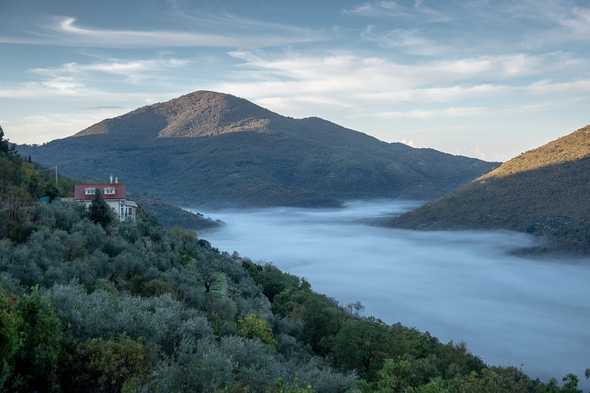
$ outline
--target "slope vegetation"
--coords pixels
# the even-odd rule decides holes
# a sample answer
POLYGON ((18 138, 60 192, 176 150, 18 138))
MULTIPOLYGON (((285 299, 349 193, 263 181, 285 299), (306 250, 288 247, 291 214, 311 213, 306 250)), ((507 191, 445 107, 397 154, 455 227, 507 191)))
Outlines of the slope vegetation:
POLYGON ((459 229, 472 228, 488 229, 497 228, 528 232, 549 239, 549 247, 584 252, 590 251, 590 204, 587 197, 590 191, 590 126, 586 126, 570 134, 531 151, 522 154, 453 193, 393 220, 393 225, 410 228, 434 229, 451 228, 459 229))
POLYGON ((167 230, 145 216, 133 224, 101 219, 70 203, 37 204, 33 178, 45 178, 4 144, 0 131, 0 169, 20 175, 4 177, 0 191, 0 215, 5 228, 0 235, 0 391, 10 393, 105 393, 234 392, 287 393, 404 392, 427 393, 579 393, 576 376, 567 375, 561 388, 555 380, 547 384, 532 380, 516 368, 488 367, 462 345, 444 344, 430 334, 360 316, 356 305, 344 307, 327 297, 314 292, 305 280, 282 272, 270 265, 262 266, 237 255, 223 254, 188 230, 167 230))

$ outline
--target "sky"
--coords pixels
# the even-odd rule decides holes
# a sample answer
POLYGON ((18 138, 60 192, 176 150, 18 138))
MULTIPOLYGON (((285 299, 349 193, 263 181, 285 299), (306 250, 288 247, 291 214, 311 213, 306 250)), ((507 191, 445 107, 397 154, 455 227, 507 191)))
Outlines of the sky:
POLYGON ((0 0, 0 124, 14 143, 41 143, 71 135, 104 118, 117 116, 143 105, 163 101, 197 90, 213 90, 240 96, 281 114, 296 117, 319 116, 390 142, 399 141, 417 147, 430 147, 456 154, 501 161, 590 123, 590 0, 381 0, 263 1, 113 0, 91 1, 0 0))

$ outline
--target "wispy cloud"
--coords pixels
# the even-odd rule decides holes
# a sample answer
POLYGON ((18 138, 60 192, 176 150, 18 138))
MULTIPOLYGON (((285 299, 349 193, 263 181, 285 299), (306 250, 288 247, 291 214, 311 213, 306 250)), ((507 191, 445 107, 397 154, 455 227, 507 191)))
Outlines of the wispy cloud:
MULTIPOLYGON (((590 8, 587 4, 580 6, 577 0, 521 0, 516 2, 501 2, 479 1, 476 6, 466 6, 467 16, 487 24, 492 21, 491 25, 499 28, 510 29, 520 37, 517 41, 522 47, 537 48, 555 47, 564 43, 582 41, 590 39, 590 8)), ((487 34, 493 36, 493 30, 487 34)))
POLYGON ((445 13, 429 5, 423 0, 416 0, 412 3, 404 2, 396 0, 383 0, 381 1, 374 1, 363 3, 348 9, 343 10, 343 13, 348 15, 378 18, 387 17, 394 17, 407 18, 419 16, 430 22, 447 22, 451 20, 451 17, 445 13))
POLYGON ((182 5, 176 0, 168 0, 167 2, 170 7, 169 14, 176 22, 186 22, 187 27, 196 25, 205 30, 216 30, 237 32, 244 33, 252 32, 281 36, 290 35, 302 37, 306 37, 311 40, 314 39, 324 39, 328 36, 326 32, 290 24, 286 23, 281 23, 247 17, 226 12, 212 14, 199 9, 192 9, 187 7, 186 4, 182 5))
MULTIPOLYGON (((346 109, 347 116, 372 113, 381 117, 423 119, 436 116, 449 117, 475 116, 484 113, 484 105, 466 105, 467 102, 489 102, 491 112, 507 99, 522 101, 521 106, 531 104, 536 98, 530 95, 548 94, 552 91, 561 91, 575 86, 562 82, 535 82, 535 77, 564 71, 582 65, 565 54, 552 54, 535 56, 518 53, 509 55, 471 57, 452 60, 433 60, 414 63, 401 63, 381 57, 364 57, 346 53, 312 56, 299 53, 289 53, 281 56, 257 54, 245 51, 230 52, 231 56, 241 61, 235 81, 229 80, 210 86, 215 90, 225 91, 252 99, 260 104, 291 115, 309 115, 312 110, 346 109), (251 81, 245 80, 245 74, 251 81)), ((586 86, 583 81, 577 81, 575 87, 581 93, 586 86)))
POLYGON ((158 58, 154 59, 143 59, 127 60, 111 59, 104 61, 83 64, 74 62, 68 63, 55 67, 39 67, 31 69, 30 73, 39 79, 8 85, 0 85, 0 98, 27 99, 37 99, 43 97, 93 97, 97 99, 105 99, 109 97, 130 97, 135 99, 142 93, 118 92, 104 90, 102 86, 106 81, 103 76, 112 76, 119 82, 136 84, 150 80, 156 80, 161 83, 166 80, 166 75, 171 71, 191 64, 191 60, 175 58, 158 58))
POLYGON ((571 33, 574 38, 581 39, 590 39, 590 7, 576 7, 571 10, 571 14, 565 17, 560 20, 560 24, 571 33))
POLYGON ((438 43, 428 38, 416 30, 412 30, 396 29, 383 32, 378 31, 374 25, 369 25, 361 34, 362 38, 367 41, 373 42, 383 48, 396 49, 410 54, 430 56, 443 54, 450 49, 446 46, 438 43))
POLYGON ((576 94, 577 93, 590 93, 590 79, 577 80, 564 82, 553 82, 544 80, 536 82, 531 84, 528 88, 531 92, 539 94, 564 93, 576 94))
POLYGON ((67 135, 71 135, 107 117, 109 117, 122 114, 133 108, 120 108, 116 109, 106 108, 99 108, 82 111, 58 113, 53 112, 49 113, 40 113, 24 116, 12 121, 4 121, 3 126, 9 138, 13 138, 16 134, 18 137, 18 143, 37 143, 41 140, 50 140, 63 137, 67 135))
POLYGON ((112 29, 83 26, 73 17, 58 17, 45 29, 26 36, 0 36, 0 43, 40 44, 49 45, 119 48, 151 48, 174 47, 211 47, 234 48, 257 48, 311 42, 326 38, 319 33, 309 30, 302 29, 296 34, 292 34, 288 29, 282 32, 275 32, 271 34, 263 32, 243 32, 239 34, 231 33, 219 33, 200 31, 157 30, 140 30, 112 29))
POLYGON ((442 109, 428 110, 389 111, 377 113, 376 115, 382 118, 389 119, 428 119, 444 117, 456 117, 475 116, 490 112, 490 108, 474 106, 470 107, 451 107, 442 109))
POLYGON ((132 83, 136 83, 153 78, 161 78, 163 72, 168 71, 189 65, 192 61, 188 59, 170 58, 124 60, 112 59, 102 62, 83 64, 73 62, 64 64, 58 67, 36 68, 30 70, 35 74, 54 80, 74 80, 74 78, 82 78, 90 74, 106 74, 121 77, 127 81, 132 83))

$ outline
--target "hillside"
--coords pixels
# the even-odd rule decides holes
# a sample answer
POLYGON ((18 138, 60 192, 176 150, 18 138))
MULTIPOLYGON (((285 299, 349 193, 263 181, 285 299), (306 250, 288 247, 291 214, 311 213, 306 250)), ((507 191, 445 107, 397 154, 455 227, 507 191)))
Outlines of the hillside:
POLYGON ((546 238, 549 242, 547 246, 551 249, 557 248, 562 250, 586 252, 590 251, 590 205, 587 200, 590 190, 590 125, 531 151, 522 154, 453 193, 393 220, 392 225, 408 228, 433 229, 464 229, 468 228, 485 229, 491 228, 506 229, 526 232, 546 238))
MULTIPOLYGON (((396 324, 390 326, 374 318, 360 317, 358 305, 343 306, 328 297, 314 292, 306 280, 282 272, 270 265, 259 265, 238 255, 222 253, 190 231, 164 228, 141 215, 136 223, 103 220, 76 206, 58 200, 44 205, 35 201, 45 192, 34 184, 50 189, 49 178, 16 155, 3 140, 0 127, 0 224, 0 391, 10 393, 89 393, 248 392, 281 393, 409 392, 424 393, 579 393, 577 377, 568 374, 560 388, 555 380, 546 384, 533 380, 515 368, 488 367, 482 360, 468 352, 463 344, 444 343, 427 333, 396 324)), ((57 197, 65 194, 58 181, 57 197)))
POLYGON ((443 153, 430 149, 417 149, 398 143, 390 144, 319 118, 292 119, 272 112, 243 99, 220 93, 198 91, 170 101, 147 106, 116 118, 103 120, 71 137, 39 146, 21 146, 18 150, 45 165, 58 165, 63 173, 78 178, 104 178, 113 173, 118 174, 133 192, 142 193, 147 191, 159 197, 182 205, 207 206, 333 205, 350 198, 392 197, 423 199, 439 196, 493 169, 497 164, 443 153))
POLYGON ((144 195, 132 195, 131 198, 139 203, 140 207, 148 214, 152 216, 165 228, 173 228, 177 227, 194 230, 199 232, 203 230, 210 229, 223 225, 221 221, 210 218, 199 212, 190 212, 181 208, 166 203, 159 199, 144 195))

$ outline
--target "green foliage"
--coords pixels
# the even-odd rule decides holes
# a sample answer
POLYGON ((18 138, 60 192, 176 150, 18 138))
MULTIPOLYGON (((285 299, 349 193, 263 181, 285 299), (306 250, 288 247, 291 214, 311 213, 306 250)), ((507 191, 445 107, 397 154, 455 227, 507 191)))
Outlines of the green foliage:
POLYGON ((97 188, 95 196, 89 208, 88 215, 89 219, 93 222, 100 225, 104 228, 108 227, 114 220, 114 216, 112 210, 104 200, 100 191, 97 188))
POLYGON ((193 230, 201 230, 213 228, 222 225, 221 221, 214 220, 207 217, 200 213, 194 212, 190 212, 170 204, 164 202, 156 198, 150 197, 143 195, 135 195, 131 198, 140 204, 141 209, 154 217, 160 225, 169 228, 187 228, 193 230))
POLYGON ((8 237, 13 241, 19 243, 25 242, 34 229, 31 222, 36 200, 45 195, 45 190, 50 190, 52 197, 69 195, 73 186, 73 182, 59 177, 57 187, 55 185, 55 178, 48 172, 39 168, 35 165, 20 158, 6 140, 0 137, 0 239, 8 237))
POLYGON ((57 364, 62 348, 62 324, 48 299, 40 293, 39 289, 34 289, 30 294, 20 297, 16 304, 16 309, 22 322, 19 331, 22 343, 15 357, 15 363, 13 375, 8 384, 13 392, 53 392, 58 390, 57 371, 57 364))
MULTIPOLYGON (((51 183, 49 183, 45 188, 44 193, 49 199, 50 202, 53 202, 60 194, 60 192, 58 188, 55 184, 51 183)), ((36 184, 35 186, 35 190, 37 188, 36 184)))
POLYGON ((14 359, 17 352, 21 346, 21 342, 19 332, 21 321, 15 306, 14 300, 0 290, 0 389, 3 387, 8 377, 12 374, 14 366, 14 359))
POLYGON ((251 338, 258 338, 264 343, 272 346, 276 345, 271 329, 268 322, 260 318, 254 314, 249 314, 244 317, 238 320, 238 330, 240 335, 244 337, 251 338))
POLYGON ((384 363, 386 356, 391 356, 395 349, 391 347, 391 343, 393 336, 386 325, 376 320, 349 319, 343 325, 336 335, 334 342, 334 362, 339 367, 358 370, 366 378, 373 379, 380 370, 384 363))
POLYGON ((275 387, 272 392, 275 393, 314 393, 314 391, 310 385, 302 386, 296 385, 292 385, 286 384, 281 378, 275 387))
POLYGON ((83 208, 56 201, 48 205, 36 204, 28 186, 36 171, 14 156, 4 169, 17 169, 5 183, 12 202, 1 205, 0 213, 11 219, 0 221, 4 232, 0 233, 0 284, 6 291, 0 293, 0 381, 3 392, 110 392, 213 392, 342 393, 346 392, 461 393, 481 392, 508 393, 578 393, 576 377, 566 376, 562 385, 532 381, 517 369, 489 368, 462 345, 443 344, 427 333, 359 316, 354 307, 343 307, 331 298, 313 292, 307 281, 285 273, 270 265, 261 266, 235 255, 220 252, 191 232, 179 229, 165 230, 147 216, 134 223, 112 221, 105 230, 103 220, 90 221, 83 208))
POLYGON ((292 385, 294 377, 302 386, 311 384, 317 392, 340 393, 352 386, 354 378, 350 373, 337 372, 305 348, 304 344, 291 335, 291 328, 278 329, 282 343, 291 343, 289 358, 259 340, 273 338, 269 322, 275 320, 268 301, 242 266, 240 256, 223 254, 199 239, 191 232, 178 229, 165 230, 143 217, 136 223, 112 223, 108 231, 88 220, 83 210, 66 204, 54 203, 35 207, 31 215, 36 230, 22 244, 0 241, 0 274, 9 277, 24 289, 37 285, 54 306, 65 330, 65 346, 59 361, 58 385, 75 391, 86 380, 92 379, 95 391, 101 392, 106 383, 96 382, 101 375, 111 375, 108 381, 116 381, 111 389, 150 389, 154 391, 184 391, 190 387, 197 391, 210 391, 241 386, 254 391, 270 390, 280 377, 292 385), (89 369, 88 362, 79 360, 91 352, 99 359, 110 359, 117 354, 121 334, 144 347, 149 355, 146 373, 139 377, 113 377, 114 370, 99 367, 99 360, 89 369), (238 337, 239 316, 257 315, 265 325, 242 323, 243 331, 254 338, 238 337), (110 350, 98 350, 102 346, 110 350))
POLYGON ((71 344, 71 349, 62 360, 63 369, 62 384, 64 390, 73 393, 80 393, 87 392, 89 387, 93 387, 93 391, 99 393, 129 393, 134 392, 147 380, 150 367, 149 353, 141 342, 123 336, 110 339, 95 338, 82 342, 75 342, 71 344))

